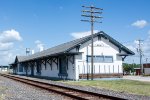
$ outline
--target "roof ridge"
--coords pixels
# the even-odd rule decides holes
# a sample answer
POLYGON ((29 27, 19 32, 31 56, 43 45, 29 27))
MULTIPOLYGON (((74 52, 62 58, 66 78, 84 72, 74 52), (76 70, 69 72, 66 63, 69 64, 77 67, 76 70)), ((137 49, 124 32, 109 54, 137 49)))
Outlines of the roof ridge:
MULTIPOLYGON (((38 52, 37 52, 33 54, 31 55, 33 55, 44 52, 50 49, 58 47, 69 43, 83 39, 90 37, 92 35, 89 35, 76 39, 70 41, 60 44, 57 45, 49 48, 45 50, 38 52)), ((99 33, 98 31, 97 33, 93 33, 95 34, 99 33)), ((30 55, 29 54, 29 56, 30 56, 30 55)))
MULTIPOLYGON (((54 46, 45 50, 41 51, 42 52, 37 52, 34 54, 27 56, 20 56, 22 61, 21 62, 27 61, 30 60, 37 59, 42 57, 51 56, 57 55, 61 53, 67 52, 75 48, 77 45, 82 44, 87 41, 91 39, 91 35, 86 35, 88 36, 85 36, 81 38, 76 39, 60 44, 56 46, 54 46)), ((100 35, 105 38, 109 39, 110 42, 116 46, 120 48, 126 52, 132 55, 135 53, 133 52, 119 42, 104 32, 103 31, 99 31, 99 32, 93 34, 93 37, 95 37, 99 35, 100 35)))

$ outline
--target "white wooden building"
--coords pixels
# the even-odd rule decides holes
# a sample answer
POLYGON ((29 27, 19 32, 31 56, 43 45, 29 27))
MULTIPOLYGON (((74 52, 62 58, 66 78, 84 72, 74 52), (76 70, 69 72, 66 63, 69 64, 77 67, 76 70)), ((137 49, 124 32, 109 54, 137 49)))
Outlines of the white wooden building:
POLYGON ((150 75, 150 63, 146 63, 144 64, 143 65, 144 75, 150 75))
MULTIPOLYGON (((68 42, 48 49, 28 56, 16 56, 16 58, 13 64, 12 63, 13 69, 13 73, 18 74, 30 75, 35 76, 45 76, 57 78, 67 77, 65 78, 70 79, 77 80, 83 78, 90 78, 91 76, 91 35, 85 37, 68 42)), ((123 72, 122 63, 126 56, 133 55, 134 55, 134 52, 133 52, 108 35, 102 31, 99 32, 94 34, 94 67, 93 65, 94 78, 111 77, 121 77, 123 76, 123 72)))

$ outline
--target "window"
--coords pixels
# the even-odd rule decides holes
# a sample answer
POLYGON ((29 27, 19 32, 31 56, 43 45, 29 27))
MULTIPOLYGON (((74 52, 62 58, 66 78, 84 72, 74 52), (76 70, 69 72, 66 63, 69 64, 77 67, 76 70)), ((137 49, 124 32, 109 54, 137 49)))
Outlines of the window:
POLYGON ((95 62, 104 62, 104 56, 95 56, 95 62))
POLYGON ((113 57, 111 56, 105 56, 105 62, 110 63, 114 62, 113 61, 113 57))
MULTIPOLYGON (((113 56, 93 56, 93 59, 94 63, 101 63, 99 62, 104 63, 112 63, 113 61, 113 56)), ((90 64, 91 60, 91 56, 87 56, 87 62, 89 62, 90 64)))

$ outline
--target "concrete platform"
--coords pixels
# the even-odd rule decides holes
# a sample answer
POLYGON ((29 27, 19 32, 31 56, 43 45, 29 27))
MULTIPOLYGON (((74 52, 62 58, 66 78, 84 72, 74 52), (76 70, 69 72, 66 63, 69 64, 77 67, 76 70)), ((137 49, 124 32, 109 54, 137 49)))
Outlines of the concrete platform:
POLYGON ((139 81, 150 82, 150 76, 123 76, 123 79, 134 80, 139 81))

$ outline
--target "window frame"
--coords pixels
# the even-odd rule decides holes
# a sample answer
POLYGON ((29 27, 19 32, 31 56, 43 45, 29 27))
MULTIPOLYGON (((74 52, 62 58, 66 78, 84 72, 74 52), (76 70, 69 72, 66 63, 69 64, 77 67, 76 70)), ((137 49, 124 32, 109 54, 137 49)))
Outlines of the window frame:
MULTIPOLYGON (((113 56, 107 55, 93 55, 94 64, 95 63, 113 63, 114 61, 113 56), (111 58, 113 60, 109 61, 106 61, 106 58, 111 58), (98 60, 97 58, 95 62, 95 59, 97 57, 101 57, 98 59, 104 59, 102 60, 98 60)), ((87 58, 87 62, 90 63, 91 63, 91 55, 87 55, 86 58, 87 58), (89 58, 90 58, 90 59, 89 60, 89 58)))

